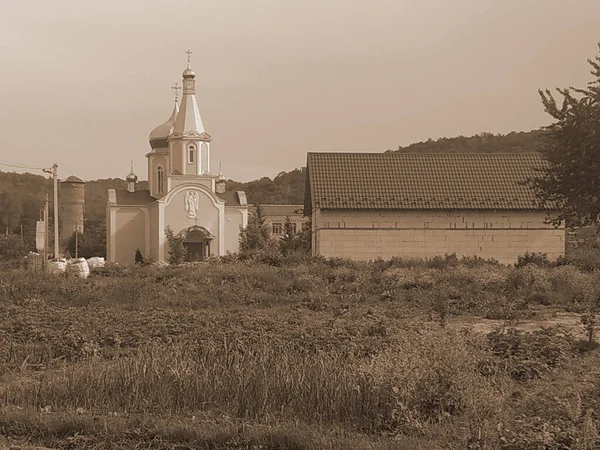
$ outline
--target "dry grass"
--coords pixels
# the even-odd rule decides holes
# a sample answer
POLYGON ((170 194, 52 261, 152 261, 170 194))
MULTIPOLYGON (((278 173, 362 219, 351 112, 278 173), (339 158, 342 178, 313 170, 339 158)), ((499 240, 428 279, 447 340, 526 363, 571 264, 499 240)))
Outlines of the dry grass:
POLYGON ((572 385, 579 403, 568 396, 567 371, 589 366, 600 359, 596 349, 581 354, 572 336, 553 329, 534 334, 506 330, 486 336, 471 329, 444 325, 455 316, 504 316, 501 329, 506 328, 508 317, 526 317, 539 299, 553 304, 553 310, 581 308, 600 288, 597 273, 585 273, 571 267, 514 269, 481 262, 448 260, 429 264, 359 264, 336 261, 274 267, 236 263, 162 269, 144 268, 81 280, 7 271, 0 276, 0 433, 14 440, 67 448, 245 448, 281 449, 328 448, 384 449, 411 448, 573 448, 593 441, 597 393, 591 387, 597 376, 581 376, 572 385), (564 413, 558 418, 534 408, 536 399, 547 403, 551 390, 561 395, 564 413), (556 386, 544 385, 554 376, 562 377, 556 386))

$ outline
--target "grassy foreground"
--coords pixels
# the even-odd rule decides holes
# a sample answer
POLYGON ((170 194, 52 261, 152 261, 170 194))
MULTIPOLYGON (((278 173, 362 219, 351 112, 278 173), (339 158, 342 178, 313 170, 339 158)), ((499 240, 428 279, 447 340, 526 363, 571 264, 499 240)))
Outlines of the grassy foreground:
POLYGON ((561 312, 584 315, 593 325, 595 300, 600 294, 600 273, 568 266, 510 268, 487 262, 449 258, 426 262, 380 262, 360 264, 343 261, 284 261, 278 267, 240 262, 218 262, 180 267, 109 268, 85 280, 13 270, 0 271, 0 437, 0 446, 99 449, 119 448, 292 449, 537 449, 598 448, 597 414, 600 410, 600 352, 585 340, 585 326, 558 326, 523 332, 518 325, 551 319, 561 312), (482 333, 475 325, 487 321, 496 325, 482 333))

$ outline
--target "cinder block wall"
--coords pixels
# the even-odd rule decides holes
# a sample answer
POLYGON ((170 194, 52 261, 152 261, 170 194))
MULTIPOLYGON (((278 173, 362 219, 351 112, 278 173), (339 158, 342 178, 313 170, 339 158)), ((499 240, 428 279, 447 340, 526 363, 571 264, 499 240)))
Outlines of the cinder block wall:
POLYGON ((514 263, 519 255, 529 252, 540 252, 548 254, 549 259, 554 260, 565 253, 565 233, 564 226, 557 229, 544 223, 545 213, 538 211, 425 211, 319 210, 313 217, 313 253, 327 257, 341 257, 359 260, 382 258, 387 259, 395 256, 409 258, 429 258, 454 253, 458 256, 476 256, 495 259, 506 264, 514 263))

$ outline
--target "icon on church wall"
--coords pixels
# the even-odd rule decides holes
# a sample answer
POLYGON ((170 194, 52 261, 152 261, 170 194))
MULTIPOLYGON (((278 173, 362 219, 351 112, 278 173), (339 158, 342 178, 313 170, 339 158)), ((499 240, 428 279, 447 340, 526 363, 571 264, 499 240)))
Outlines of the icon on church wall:
POLYGON ((187 217, 194 220, 197 216, 198 202, 198 193, 195 191, 187 191, 184 197, 184 206, 187 213, 187 217))

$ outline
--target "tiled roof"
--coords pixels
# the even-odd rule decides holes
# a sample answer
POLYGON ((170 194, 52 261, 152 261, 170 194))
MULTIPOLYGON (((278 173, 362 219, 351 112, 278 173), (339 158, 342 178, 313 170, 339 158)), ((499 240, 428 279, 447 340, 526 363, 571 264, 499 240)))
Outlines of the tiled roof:
POLYGON ((535 169, 544 168, 549 165, 541 154, 535 153, 388 153, 308 153, 305 210, 309 213, 313 207, 327 209, 538 209, 533 191, 524 183, 540 173, 535 169))

